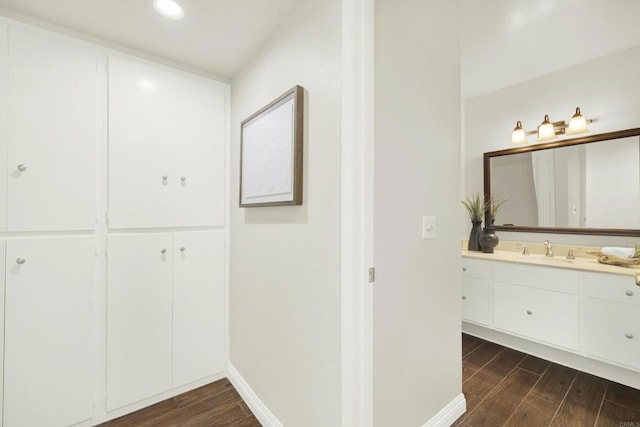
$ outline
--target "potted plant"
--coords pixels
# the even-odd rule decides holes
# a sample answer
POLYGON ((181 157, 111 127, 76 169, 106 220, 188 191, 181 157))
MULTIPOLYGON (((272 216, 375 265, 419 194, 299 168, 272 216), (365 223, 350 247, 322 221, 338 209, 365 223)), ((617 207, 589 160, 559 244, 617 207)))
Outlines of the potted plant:
POLYGON ((468 243, 468 250, 473 251, 480 251, 481 249, 479 240, 480 238, 482 219, 486 210, 486 205, 484 200, 477 191, 472 193, 471 197, 468 196, 461 202, 466 208, 472 223, 472 227, 468 243))
POLYGON ((485 206, 488 224, 486 224, 479 238, 479 243, 483 253, 492 253, 499 242, 499 238, 495 233, 495 229, 494 224, 496 216, 500 208, 506 201, 504 198, 502 200, 492 197, 486 201, 485 206))

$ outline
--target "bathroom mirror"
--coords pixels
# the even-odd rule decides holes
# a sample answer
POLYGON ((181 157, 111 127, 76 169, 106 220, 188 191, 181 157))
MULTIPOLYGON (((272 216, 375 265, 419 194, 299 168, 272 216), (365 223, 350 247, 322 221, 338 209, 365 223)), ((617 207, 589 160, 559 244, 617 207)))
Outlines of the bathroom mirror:
POLYGON ((626 130, 484 153, 484 197, 508 200, 501 208, 496 217, 495 224, 497 230, 513 231, 630 236, 640 236, 640 128, 626 130))

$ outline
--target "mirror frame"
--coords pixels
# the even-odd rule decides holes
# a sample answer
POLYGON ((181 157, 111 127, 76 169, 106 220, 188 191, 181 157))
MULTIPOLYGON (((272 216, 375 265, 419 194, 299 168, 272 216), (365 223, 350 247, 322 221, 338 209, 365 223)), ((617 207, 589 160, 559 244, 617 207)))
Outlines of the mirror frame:
MULTIPOLYGON (((491 177, 490 164, 491 158, 502 156, 571 146, 603 141, 612 140, 629 137, 640 136, 640 128, 629 129, 581 137, 546 143, 536 144, 484 153, 483 158, 484 180, 484 190, 485 200, 490 200, 491 196, 491 177)), ((563 234, 604 235, 640 237, 640 229, 619 229, 597 228, 561 227, 506 226, 496 225, 494 229, 502 231, 532 232, 537 233, 549 232, 563 234)), ((490 221, 488 212, 485 212, 485 225, 490 221)))

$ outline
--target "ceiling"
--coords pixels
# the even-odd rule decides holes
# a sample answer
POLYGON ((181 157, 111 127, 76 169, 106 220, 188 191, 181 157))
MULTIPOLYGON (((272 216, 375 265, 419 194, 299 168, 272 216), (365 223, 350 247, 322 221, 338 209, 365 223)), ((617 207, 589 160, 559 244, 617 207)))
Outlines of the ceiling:
POLYGON ((640 14, 640 0, 493 0, 489 1, 461 0, 461 67, 463 97, 469 98, 519 83, 640 44, 640 26, 637 21, 640 14))
POLYGON ((286 17, 299 0, 178 0, 185 10, 185 17, 181 20, 173 20, 162 17, 154 11, 151 0, 0 0, 0 11, 6 16, 29 22, 36 20, 55 25, 105 41, 109 44, 148 53, 158 58, 181 64, 190 69, 229 80, 259 48, 263 42, 286 17))

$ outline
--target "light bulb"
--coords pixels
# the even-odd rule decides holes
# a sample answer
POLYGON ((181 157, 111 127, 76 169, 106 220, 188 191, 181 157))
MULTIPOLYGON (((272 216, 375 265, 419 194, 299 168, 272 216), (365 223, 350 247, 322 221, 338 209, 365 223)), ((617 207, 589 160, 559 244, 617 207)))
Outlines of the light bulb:
POLYGON ((154 0, 153 4, 156 11, 160 14, 168 18, 173 19, 180 19, 184 17, 184 11, 182 7, 176 1, 172 0, 154 0))
POLYGON ((548 115, 545 115, 543 122, 538 126, 538 141, 543 141, 552 139, 556 138, 554 126, 550 121, 548 115))
POLYGON ((522 126, 522 125, 521 121, 517 121, 516 127, 513 130, 511 139, 511 143, 515 145, 522 144, 526 142, 526 134, 522 126))
POLYGON ((588 131, 586 118, 582 115, 579 107, 577 107, 575 113, 570 120, 568 126, 567 133, 572 134, 583 133, 588 131))

